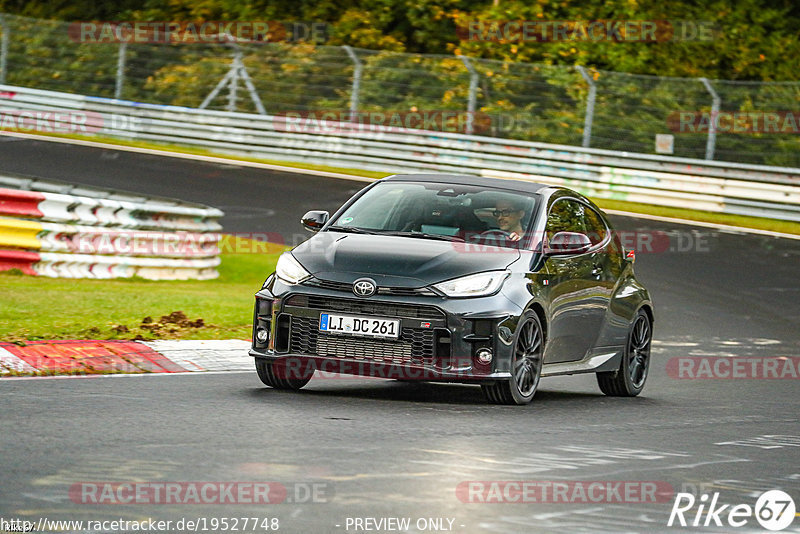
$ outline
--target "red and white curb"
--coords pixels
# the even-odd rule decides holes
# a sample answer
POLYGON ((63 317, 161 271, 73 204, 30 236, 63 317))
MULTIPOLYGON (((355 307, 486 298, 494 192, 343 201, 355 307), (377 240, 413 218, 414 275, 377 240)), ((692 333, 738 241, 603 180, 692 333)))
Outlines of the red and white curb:
POLYGON ((203 372, 233 372, 250 371, 254 370, 252 358, 247 354, 251 342, 244 340, 162 340, 149 342, 106 340, 56 340, 52 341, 33 341, 22 344, 0 342, 0 376, 38 375, 54 375, 153 374, 203 372))

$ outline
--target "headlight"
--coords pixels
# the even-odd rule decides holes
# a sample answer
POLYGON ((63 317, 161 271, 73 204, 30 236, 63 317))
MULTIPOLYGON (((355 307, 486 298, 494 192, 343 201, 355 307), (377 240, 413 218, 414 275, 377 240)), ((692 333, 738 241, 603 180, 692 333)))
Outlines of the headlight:
POLYGON ((498 291, 504 281, 509 275, 510 271, 493 271, 463 277, 443 282, 434 285, 432 286, 450 297, 475 297, 488 295, 498 291))
POLYGON ((290 252, 285 252, 280 256, 276 266, 276 275, 284 282, 291 285, 300 283, 311 276, 306 270, 293 256, 290 252))
POLYGON ((268 286, 272 281, 274 276, 273 274, 272 274, 268 276, 262 285, 262 290, 268 286))

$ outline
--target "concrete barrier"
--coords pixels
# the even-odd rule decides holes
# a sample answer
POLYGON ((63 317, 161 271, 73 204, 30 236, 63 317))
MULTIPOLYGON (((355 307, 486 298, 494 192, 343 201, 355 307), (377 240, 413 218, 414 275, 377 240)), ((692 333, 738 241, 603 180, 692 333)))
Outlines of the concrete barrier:
POLYGON ((65 278, 122 278, 135 276, 156 280, 212 279, 218 277, 220 228, 218 220, 224 213, 214 208, 164 199, 138 199, 133 196, 91 188, 77 188, 73 185, 0 175, 0 185, 17 187, 0 187, 0 270, 18 269, 26 274, 65 278), (82 194, 69 194, 70 190, 82 194))

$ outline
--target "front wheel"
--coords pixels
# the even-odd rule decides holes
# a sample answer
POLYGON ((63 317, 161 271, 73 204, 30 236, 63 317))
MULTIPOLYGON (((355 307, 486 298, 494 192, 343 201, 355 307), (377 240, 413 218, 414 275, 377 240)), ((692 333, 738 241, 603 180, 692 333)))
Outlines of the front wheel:
POLYGON ((596 374, 599 387, 604 394, 611 396, 626 396, 631 397, 636 396, 643 390, 648 373, 650 358, 650 352, 652 336, 652 325, 649 317, 644 310, 639 310, 633 321, 629 334, 626 349, 618 370, 611 372, 601 372, 596 374))
POLYGON ((512 378, 508 380, 482 385, 483 392, 489 402, 494 404, 517 405, 522 405, 530 403, 536 393, 541 375, 543 359, 544 339, 541 323, 538 316, 532 310, 523 314, 516 332, 513 348, 513 358, 511 367, 512 378))
POLYGON ((313 368, 307 368, 303 369, 299 364, 296 368, 281 361, 273 362, 261 359, 256 359, 255 362, 256 371, 262 383, 275 389, 294 390, 298 390, 305 386, 310 380, 313 375, 313 368))

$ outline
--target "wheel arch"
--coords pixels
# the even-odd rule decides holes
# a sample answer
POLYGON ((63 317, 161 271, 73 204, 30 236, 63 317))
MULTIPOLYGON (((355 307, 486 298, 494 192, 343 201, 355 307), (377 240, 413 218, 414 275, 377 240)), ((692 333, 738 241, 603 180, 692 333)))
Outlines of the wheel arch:
POLYGON ((540 302, 536 301, 531 301, 528 305, 524 311, 533 311, 538 317, 540 321, 542 328, 543 338, 545 342, 548 338, 548 325, 545 311, 544 307, 540 302))
MULTIPOLYGON (((655 324, 654 315, 652 304, 649 302, 644 302, 639 308, 639 310, 643 310, 647 315, 651 325, 651 328, 655 324)), ((637 312, 638 314, 638 309, 637 312)))

